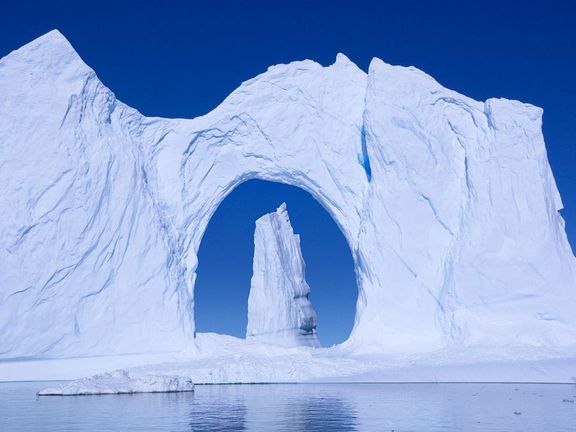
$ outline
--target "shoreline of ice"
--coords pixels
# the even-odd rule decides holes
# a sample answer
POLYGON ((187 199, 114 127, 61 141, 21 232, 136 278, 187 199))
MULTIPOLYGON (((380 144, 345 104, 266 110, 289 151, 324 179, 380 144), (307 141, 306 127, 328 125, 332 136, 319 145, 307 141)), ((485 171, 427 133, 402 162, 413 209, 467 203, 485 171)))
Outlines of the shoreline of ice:
POLYGON ((576 357, 568 352, 534 350, 530 347, 516 345, 514 357, 488 348, 480 350, 465 348, 457 350, 431 352, 424 356, 385 356, 375 353, 351 354, 339 347, 314 349, 307 347, 287 347, 213 334, 198 334, 198 343, 194 351, 153 361, 130 364, 125 358, 120 364, 105 358, 84 358, 85 368, 77 368, 74 373, 65 374, 68 360, 37 361, 28 363, 28 370, 19 363, 20 369, 10 368, 10 363, 0 363, 0 381, 21 380, 34 376, 36 381, 48 379, 68 380, 75 379, 56 388, 43 390, 42 394, 70 395, 75 394, 112 394, 148 391, 165 391, 168 378, 178 377, 178 385, 167 389, 173 391, 183 391, 183 384, 194 385, 213 384, 315 383, 420 383, 458 382, 543 383, 576 384, 576 357), (161 381, 159 386, 142 388, 151 379, 161 381), (94 375, 91 379, 80 377, 94 375))

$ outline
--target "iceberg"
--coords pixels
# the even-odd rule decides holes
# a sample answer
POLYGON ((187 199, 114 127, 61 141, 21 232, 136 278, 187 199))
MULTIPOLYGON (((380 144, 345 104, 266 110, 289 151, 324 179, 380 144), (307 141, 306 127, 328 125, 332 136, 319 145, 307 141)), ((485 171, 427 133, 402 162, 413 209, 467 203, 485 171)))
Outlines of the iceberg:
POLYGON ((299 345, 316 347, 320 346, 316 333, 317 317, 309 299, 310 289, 305 279, 305 263, 301 252, 299 235, 294 234, 284 202, 275 212, 264 215, 256 221, 254 240, 255 246, 252 277, 248 303, 248 321, 246 339, 257 338, 271 343, 295 346, 299 345))
POLYGON ((548 162, 542 131, 542 109, 521 102, 502 99, 477 101, 446 88, 417 68, 394 66, 375 58, 366 73, 341 54, 327 67, 309 60, 277 65, 241 85, 210 113, 194 119, 168 119, 144 116, 118 100, 57 30, 51 32, 0 59, 0 246, 0 359, 53 359, 195 351, 201 344, 195 332, 194 299, 198 247, 209 221, 223 199, 245 180, 258 179, 290 184, 309 192, 329 213, 345 235, 353 258, 359 291, 354 327, 348 340, 335 349, 347 355, 392 355, 404 359, 442 351, 450 359, 457 352, 494 353, 494 361, 515 359, 520 351, 537 360, 553 355, 573 358, 576 354, 576 261, 565 234, 561 199, 548 162))

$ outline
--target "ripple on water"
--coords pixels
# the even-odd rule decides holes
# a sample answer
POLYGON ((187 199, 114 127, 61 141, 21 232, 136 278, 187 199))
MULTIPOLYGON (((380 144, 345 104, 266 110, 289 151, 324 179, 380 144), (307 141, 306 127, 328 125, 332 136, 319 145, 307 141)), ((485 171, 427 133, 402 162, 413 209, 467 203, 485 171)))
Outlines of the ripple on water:
POLYGON ((418 430, 435 431, 575 431, 576 400, 576 385, 532 384, 319 384, 196 386, 195 393, 148 394, 110 396, 50 397, 37 397, 35 393, 48 383, 0 383, 0 432, 47 431, 145 431, 149 430, 184 431, 410 431, 418 430))

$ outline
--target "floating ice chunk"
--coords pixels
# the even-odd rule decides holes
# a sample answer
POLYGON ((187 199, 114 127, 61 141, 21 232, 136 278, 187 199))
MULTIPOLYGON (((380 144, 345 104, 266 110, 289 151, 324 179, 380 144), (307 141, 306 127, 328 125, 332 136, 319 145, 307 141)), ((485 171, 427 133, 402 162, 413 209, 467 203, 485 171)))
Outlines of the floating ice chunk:
POLYGON ((41 396, 58 396, 91 395, 120 394, 173 392, 190 392, 194 390, 194 385, 191 379, 187 377, 174 375, 153 375, 131 376, 129 372, 124 370, 121 370, 72 381, 53 388, 46 388, 37 393, 41 396))

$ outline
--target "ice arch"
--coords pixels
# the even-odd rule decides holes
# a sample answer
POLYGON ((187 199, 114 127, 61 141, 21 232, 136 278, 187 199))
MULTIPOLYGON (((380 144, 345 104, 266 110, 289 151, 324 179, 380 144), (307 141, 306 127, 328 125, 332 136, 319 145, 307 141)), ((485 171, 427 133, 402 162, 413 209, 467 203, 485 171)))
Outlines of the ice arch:
MULTIPOLYGON (((184 136, 174 129, 164 132, 156 152, 156 163, 161 167, 172 165, 174 152, 179 155, 180 174, 176 177, 158 177, 160 189, 180 189, 182 194, 164 205, 186 214, 190 217, 182 219, 181 229, 185 252, 185 271, 192 276, 184 279, 193 281, 189 289, 193 290, 197 260, 196 252, 209 220, 224 198, 240 184, 253 179, 281 183, 297 187, 311 194, 327 211, 340 228, 349 245, 357 274, 363 273, 358 242, 361 224, 362 206, 367 193, 370 178, 362 124, 366 75, 342 56, 338 64, 326 69, 313 62, 303 62, 298 66, 278 66, 269 70, 267 79, 258 79, 245 83, 246 88, 235 92, 217 109, 203 118, 198 129, 186 131, 184 136), (317 107, 300 94, 303 81, 311 79, 305 86, 315 99, 327 99, 317 107), (346 98, 346 106, 330 107, 330 98, 346 98), (246 96, 246 90, 262 99, 257 107, 246 96), (274 81, 284 81, 288 77, 286 90, 274 81), (275 123, 283 125, 280 129, 270 128, 275 123), (291 68, 298 72, 292 77, 291 68)), ((356 321, 366 305, 360 288, 356 321)))
POLYGON ((198 246, 212 214, 226 195, 245 180, 260 179, 290 184, 310 192, 336 220, 352 249, 359 289, 355 326, 345 347, 356 351, 417 352, 464 346, 498 346, 499 353, 518 343, 533 347, 568 347, 576 341, 576 264, 558 211, 562 205, 548 162, 541 130, 541 109, 520 102, 498 99, 478 102, 447 89, 417 69, 392 66, 374 58, 367 75, 341 54, 329 68, 308 60, 271 67, 263 74, 243 84, 210 114, 192 120, 148 118, 118 101, 58 32, 51 32, 0 60, 0 129, 2 157, 0 208, 5 216, 0 220, 0 357, 82 355, 179 349, 190 345, 194 332, 193 300, 198 246))
POLYGON ((246 334, 248 298, 253 273, 254 233, 256 219, 276 209, 283 202, 287 202, 292 226, 301 239, 301 247, 306 265, 306 279, 312 290, 311 300, 319 321, 319 338, 326 347, 343 342, 348 338, 353 326, 357 296, 357 288, 350 249, 339 228, 320 204, 307 193, 297 188, 276 183, 253 180, 245 182, 233 190, 221 204, 210 221, 200 246, 198 256, 197 280, 195 286, 195 319, 197 332, 216 332, 244 338, 246 334))

